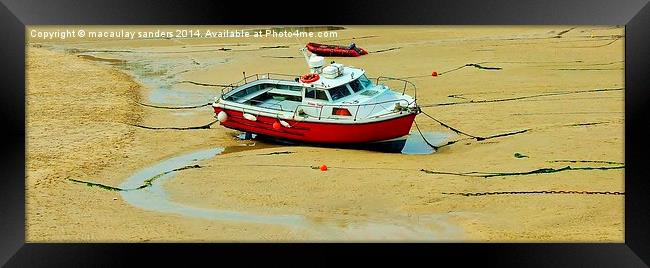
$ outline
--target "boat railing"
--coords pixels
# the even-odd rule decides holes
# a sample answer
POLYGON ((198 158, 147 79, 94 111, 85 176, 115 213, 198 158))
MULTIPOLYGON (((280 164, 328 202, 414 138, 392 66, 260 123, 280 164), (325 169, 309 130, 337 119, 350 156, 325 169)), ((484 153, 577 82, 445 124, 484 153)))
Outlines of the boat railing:
MULTIPOLYGON (((340 103, 338 104, 320 104, 314 105, 304 104, 300 104, 294 109, 292 117, 307 115, 309 117, 317 117, 319 121, 324 117, 323 113, 323 109, 327 107, 334 108, 346 108, 350 113, 354 112, 353 122, 358 119, 359 113, 362 107, 372 107, 368 113, 368 114, 372 114, 378 106, 379 106, 390 112, 381 115, 386 115, 394 113, 402 113, 404 110, 396 109, 387 109, 382 105, 393 104, 399 104, 403 107, 409 107, 410 103, 404 99, 400 99, 396 100, 388 100, 379 102, 359 104, 340 103), (300 108, 318 108, 318 116, 309 114, 300 108), (304 115, 301 115, 301 110, 304 115)), ((332 118, 330 114, 325 118, 332 118)))
MULTIPOLYGON (((277 103, 267 103, 263 101, 253 100, 248 100, 248 101, 257 103, 265 105, 269 105, 279 107, 279 110, 282 111, 289 111, 284 109, 283 109, 282 105, 281 105, 277 103)), ((272 109, 274 108, 269 108, 272 109)))
POLYGON ((395 90, 398 89, 402 89, 402 95, 405 95, 407 90, 413 92, 412 95, 414 99, 417 99, 417 89, 414 83, 405 79, 382 76, 375 78, 368 78, 370 79, 374 79, 377 86, 383 84, 390 88, 395 90))
MULTIPOLYGON (((284 74, 274 73, 259 73, 257 74, 249 75, 238 81, 227 85, 222 86, 222 91, 221 97, 222 97, 231 91, 248 83, 263 79, 274 80, 294 81, 299 78, 299 75, 284 74)), ((368 78, 375 81, 375 85, 379 85, 383 84, 392 89, 402 89, 402 95, 405 95, 407 90, 412 91, 413 98, 417 100, 417 89, 414 83, 405 79, 382 76, 374 78, 368 78)))
POLYGON ((274 73, 259 73, 247 76, 242 79, 236 82, 226 85, 220 86, 222 87, 221 94, 221 98, 223 99, 225 95, 233 90, 242 86, 248 83, 263 79, 274 80, 295 81, 295 79, 300 77, 297 75, 284 74, 274 73))
MULTIPOLYGON (((319 121, 324 118, 331 119, 331 115, 323 115, 323 109, 327 107, 336 108, 346 108, 351 114, 354 113, 353 121, 358 120, 360 108, 369 107, 373 107, 366 113, 372 114, 378 106, 389 112, 381 115, 386 115, 394 113, 400 113, 404 111, 394 108, 391 110, 383 105, 390 105, 399 103, 400 107, 408 107, 412 103, 404 99, 400 99, 398 100, 388 100, 374 103, 354 104, 347 103, 329 104, 299 104, 292 109, 285 109, 282 105, 266 103, 262 101, 250 100, 249 101, 267 105, 277 106, 280 109, 273 109, 275 108, 257 106, 242 108, 244 107, 238 107, 245 111, 257 113, 269 112, 261 109, 272 109, 287 112, 292 112, 292 118, 296 118, 296 116, 318 118, 319 121), (313 109, 318 108, 318 115, 309 114, 303 108, 313 109)), ((233 105, 225 105, 229 107, 233 105)), ((337 119, 341 119, 338 116, 337 119)), ((239 106, 232 106, 237 107, 239 106)))

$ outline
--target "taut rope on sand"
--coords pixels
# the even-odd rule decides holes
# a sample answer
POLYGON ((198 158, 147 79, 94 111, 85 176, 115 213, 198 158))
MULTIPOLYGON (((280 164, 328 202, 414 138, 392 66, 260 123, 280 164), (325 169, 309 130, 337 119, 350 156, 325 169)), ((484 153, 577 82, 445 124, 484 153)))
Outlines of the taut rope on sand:
POLYGON ((210 103, 209 103, 193 106, 160 106, 149 104, 139 102, 135 102, 138 104, 147 107, 163 109, 192 109, 204 107, 210 105, 212 104, 210 103))
POLYGON ((205 129, 210 129, 211 125, 215 124, 219 120, 215 120, 207 124, 198 126, 182 127, 154 127, 141 125, 135 124, 130 124, 128 125, 145 129, 154 130, 184 130, 205 129))

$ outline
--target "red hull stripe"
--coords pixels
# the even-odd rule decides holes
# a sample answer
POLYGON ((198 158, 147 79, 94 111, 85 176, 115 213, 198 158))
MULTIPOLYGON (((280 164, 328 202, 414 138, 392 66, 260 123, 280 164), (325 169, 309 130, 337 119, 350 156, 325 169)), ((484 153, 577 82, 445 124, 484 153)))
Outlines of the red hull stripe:
POLYGON ((415 114, 407 114, 401 117, 375 122, 355 124, 320 123, 289 120, 284 120, 292 126, 291 128, 282 127, 278 130, 273 129, 272 125, 279 119, 263 116, 256 116, 258 121, 251 121, 244 118, 243 112, 219 108, 213 108, 217 114, 221 111, 225 111, 228 116, 226 121, 220 124, 225 127, 237 130, 298 141, 318 143, 361 143, 387 140, 403 136, 408 134, 415 118, 415 114))

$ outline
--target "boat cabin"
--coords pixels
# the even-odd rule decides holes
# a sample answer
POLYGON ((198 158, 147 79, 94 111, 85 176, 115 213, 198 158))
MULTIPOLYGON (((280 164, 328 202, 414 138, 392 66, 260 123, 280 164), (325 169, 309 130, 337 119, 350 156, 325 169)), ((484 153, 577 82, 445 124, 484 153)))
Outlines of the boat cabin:
POLYGON ((366 77, 362 70, 358 69, 354 69, 346 72, 349 76, 343 77, 343 75, 333 78, 327 78, 320 75, 320 79, 312 83, 303 83, 299 81, 281 80, 261 79, 249 84, 244 88, 233 90, 232 94, 227 95, 226 100, 238 103, 271 109, 275 109, 283 111, 294 111, 300 104, 311 105, 317 105, 330 104, 342 102, 351 102, 353 98, 359 103, 358 96, 371 96, 372 94, 361 95, 356 94, 374 87, 373 83, 366 77), (357 95, 357 99, 350 96, 357 95))
POLYGON ((333 121, 349 120, 354 121, 363 120, 385 116, 389 116, 402 107, 412 106, 414 99, 409 96, 395 92, 383 84, 375 84, 366 76, 364 70, 333 63, 326 67, 317 69, 310 73, 311 77, 318 73, 318 78, 310 82, 302 82, 305 80, 294 76, 279 75, 273 74, 255 75, 253 81, 243 80, 244 84, 233 88, 222 95, 223 104, 257 114, 266 114, 278 116, 284 118, 296 118, 296 116, 320 120, 333 121))

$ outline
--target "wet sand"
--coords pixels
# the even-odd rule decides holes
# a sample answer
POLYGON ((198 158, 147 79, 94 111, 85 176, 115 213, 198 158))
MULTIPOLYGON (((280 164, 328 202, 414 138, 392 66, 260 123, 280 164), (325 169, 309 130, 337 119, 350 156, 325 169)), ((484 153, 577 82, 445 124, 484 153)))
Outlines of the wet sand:
POLYGON ((624 192, 624 169, 614 167, 623 165, 624 88, 623 57, 623 27, 555 26, 551 27, 348 27, 335 38, 310 40, 273 38, 213 40, 187 39, 45 42, 30 40, 27 45, 27 240, 31 242, 82 241, 198 241, 321 240, 532 241, 623 242, 624 195, 548 193, 520 193, 542 191, 624 192), (243 73, 302 73, 307 68, 297 48, 308 41, 346 43, 352 40, 372 53, 358 58, 329 58, 341 63, 365 68, 370 76, 409 77, 418 86, 418 102, 426 113, 463 132, 484 137, 528 129, 524 133, 478 141, 453 132, 421 114, 416 120, 423 131, 448 135, 454 143, 428 155, 392 154, 358 150, 267 144, 262 141, 241 141, 232 137, 238 133, 215 124, 209 129, 185 130, 153 130, 140 127, 182 127, 204 125, 214 120, 209 106, 192 109, 164 109, 151 107, 202 106, 221 90, 204 84, 226 84, 241 79, 243 73), (211 148, 227 148, 224 153, 196 162, 200 167, 175 172, 155 186, 164 188, 166 201, 211 212, 191 216, 137 207, 125 200, 123 193, 75 183, 67 179, 96 182, 117 187, 135 173, 168 159, 211 148), (300 224, 279 224, 207 217, 216 211, 230 211, 266 217, 285 215, 300 217, 300 224), (476 177, 454 174, 471 172, 522 173, 547 168, 561 169, 567 166, 606 168, 569 170, 552 173, 476 177), (323 164, 330 166, 326 173, 310 167, 323 164), (488 193, 498 194, 471 196, 449 194, 488 193), (561 162, 566 161, 608 161, 622 164, 591 162, 561 162), (431 78, 432 70, 442 75, 431 78))

